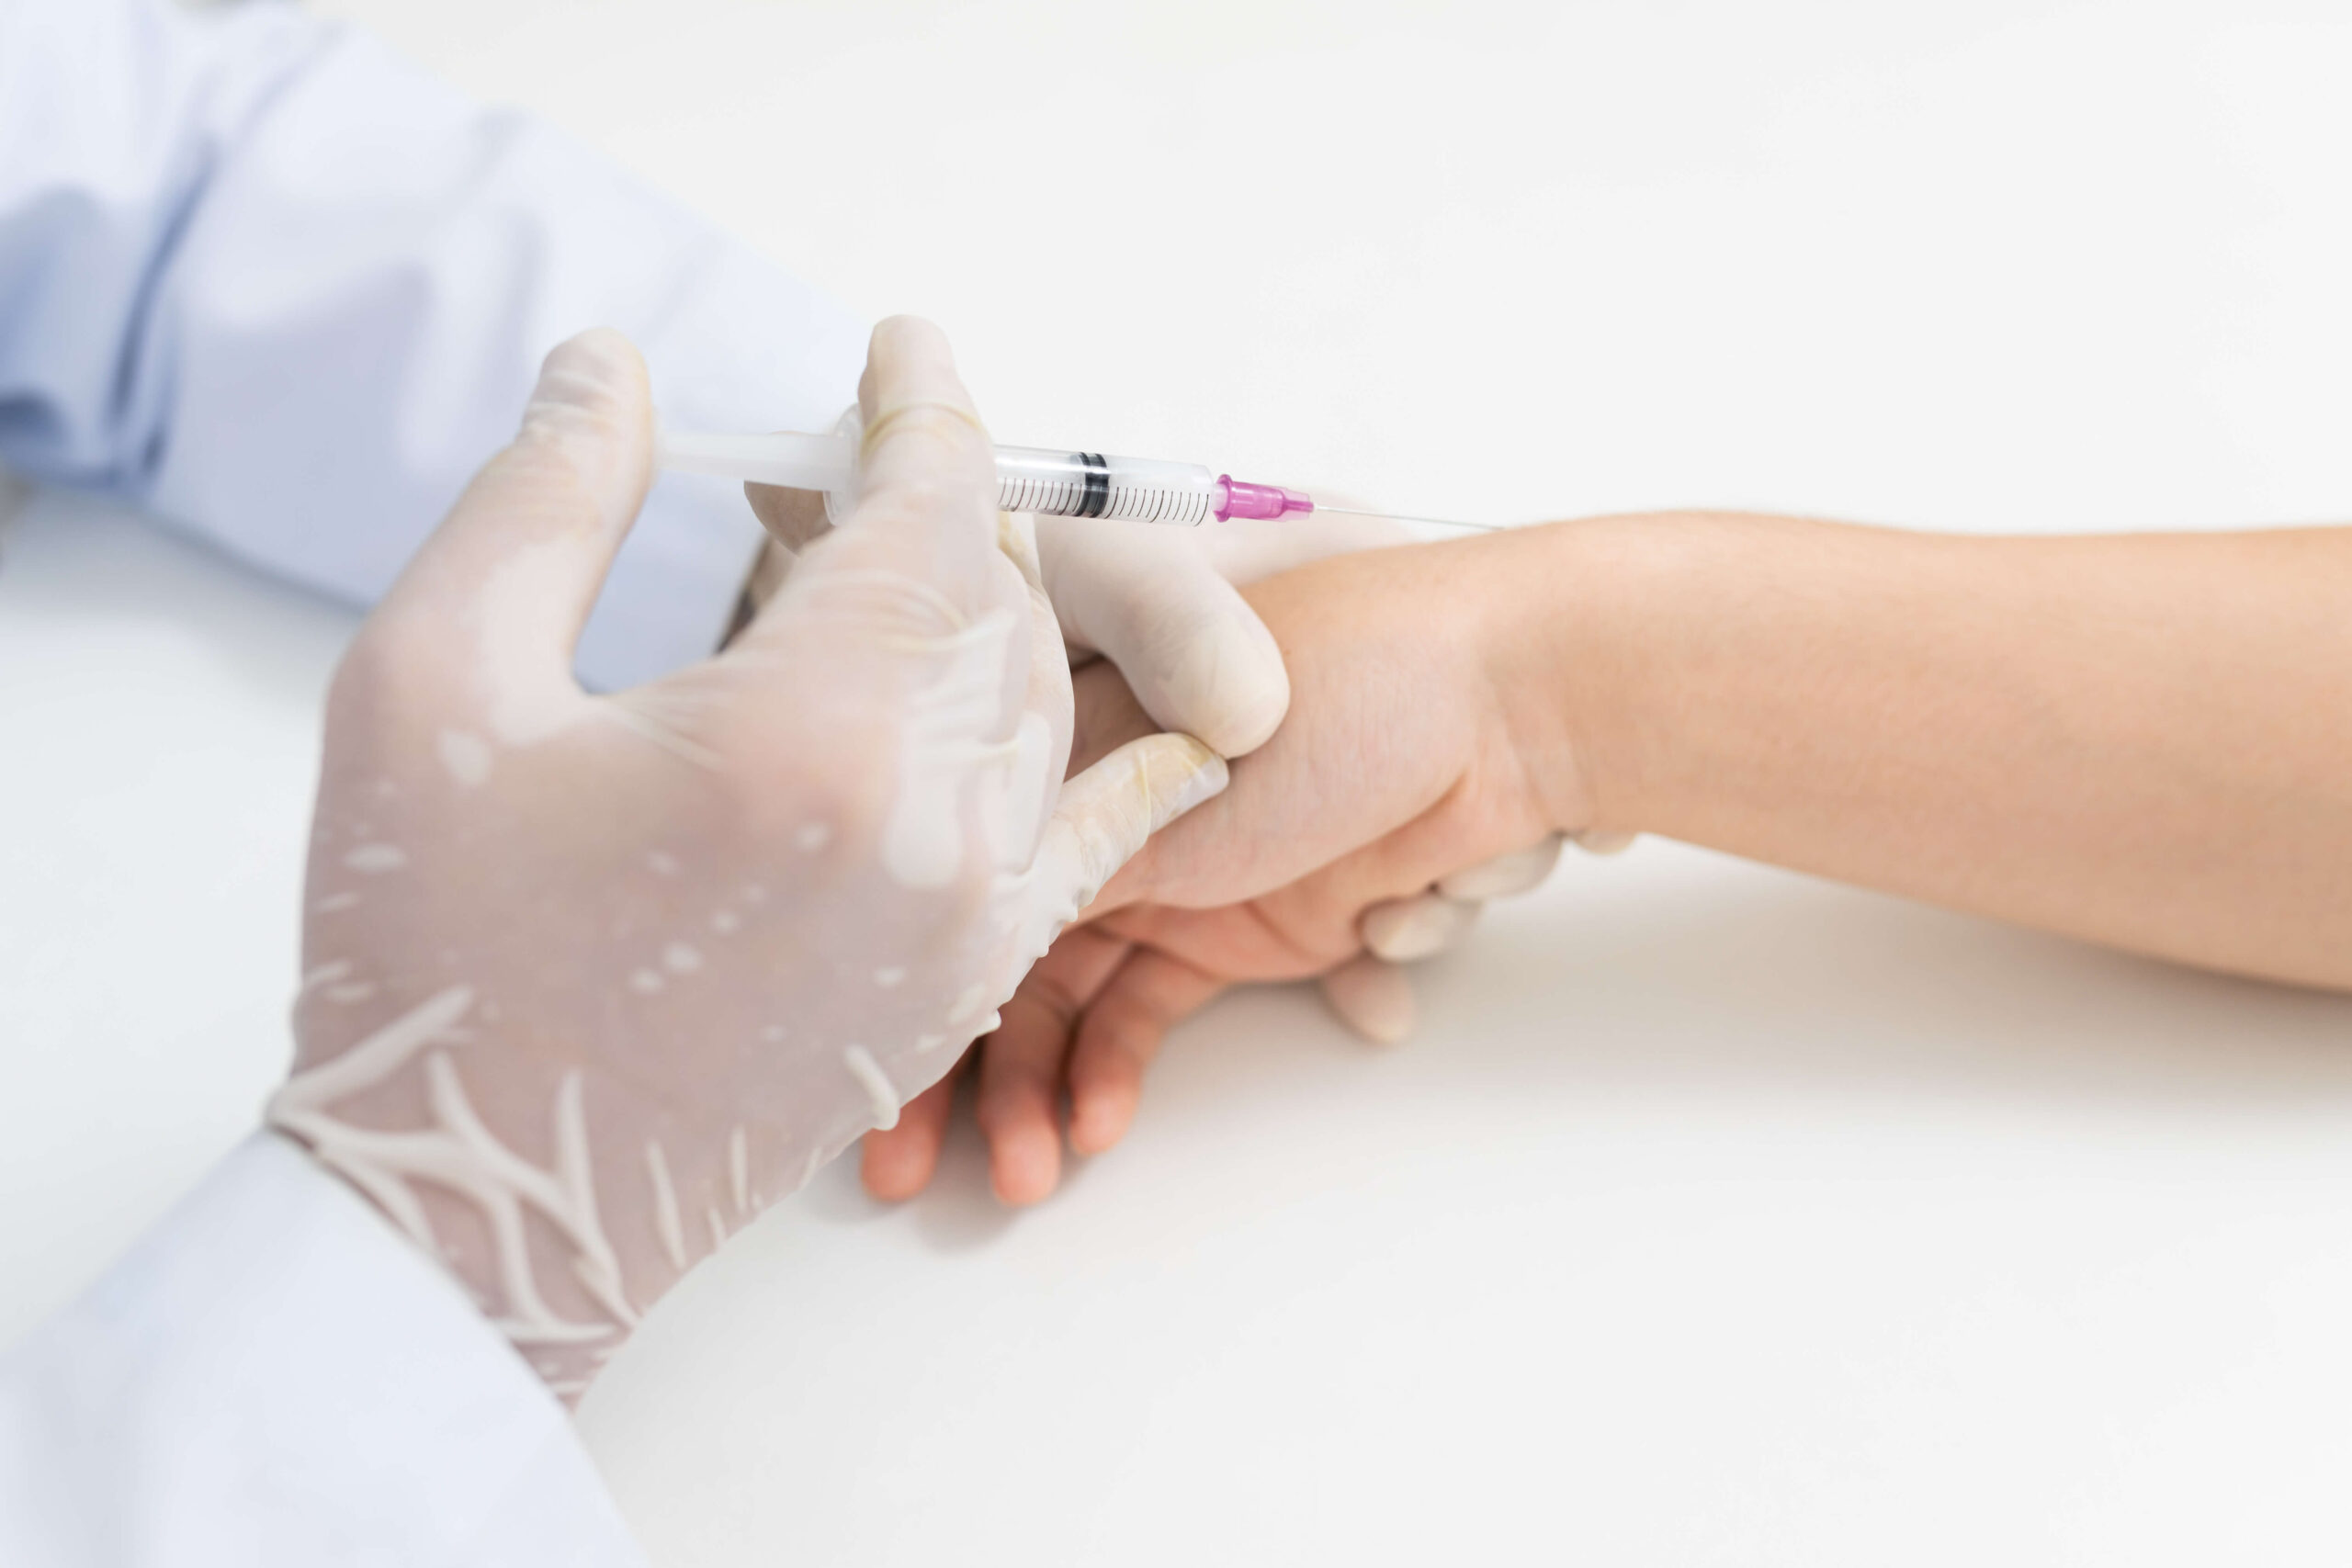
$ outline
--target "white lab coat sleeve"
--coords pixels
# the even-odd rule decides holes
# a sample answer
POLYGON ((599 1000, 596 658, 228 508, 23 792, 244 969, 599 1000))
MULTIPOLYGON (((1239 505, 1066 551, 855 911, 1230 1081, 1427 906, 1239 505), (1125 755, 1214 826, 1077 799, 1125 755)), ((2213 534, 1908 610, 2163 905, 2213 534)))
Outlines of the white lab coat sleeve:
MULTIPOLYGON (((529 116, 479 107, 363 33, 269 0, 194 13, 162 0, 0 0, 0 462, 31 478, 113 492, 267 570, 357 604, 377 598, 482 462, 512 434, 546 350, 587 326, 617 326, 646 352, 659 408, 682 428, 827 428, 854 395, 865 330, 848 311, 529 116)), ((663 476, 623 551, 581 649, 582 674, 609 688, 707 653, 725 626, 759 535, 738 488, 710 479, 663 476)))
POLYGON ((307 1154, 275 1134, 260 1134, 238 1148, 87 1294, 0 1359, 0 1562, 17 1568, 158 1568, 162 1565, 319 1568, 399 1563, 413 1568, 645 1567, 562 1407, 449 1276, 307 1154))

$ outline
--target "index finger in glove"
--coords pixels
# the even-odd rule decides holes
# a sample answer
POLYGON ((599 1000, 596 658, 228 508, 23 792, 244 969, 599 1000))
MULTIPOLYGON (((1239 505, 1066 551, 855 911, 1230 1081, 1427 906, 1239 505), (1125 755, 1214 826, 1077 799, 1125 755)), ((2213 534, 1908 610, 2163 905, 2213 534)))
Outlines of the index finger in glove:
POLYGON ((1229 779, 1225 761, 1192 736, 1162 733, 1126 743, 1067 782, 1033 861, 1025 958, 1042 955, 1055 935, 1078 917, 1113 874, 1139 851, 1151 833, 1224 790, 1229 779))

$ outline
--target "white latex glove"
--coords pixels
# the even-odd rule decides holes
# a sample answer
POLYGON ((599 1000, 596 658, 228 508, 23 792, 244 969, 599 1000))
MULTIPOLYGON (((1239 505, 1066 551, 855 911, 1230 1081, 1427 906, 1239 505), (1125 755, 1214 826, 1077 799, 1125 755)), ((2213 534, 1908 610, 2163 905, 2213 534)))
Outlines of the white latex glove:
POLYGON ((1049 941, 1155 828, 1224 787, 1224 762, 1187 735, 1146 737, 1063 784, 1072 717, 1068 666, 1027 535, 994 511, 990 448, 936 329, 904 318, 877 327, 860 395, 868 434, 867 484, 851 525, 811 545, 782 589, 721 656, 613 697, 584 694, 570 675, 572 643, 649 483, 653 425, 642 362, 617 334, 593 332, 551 354, 516 442, 485 468, 361 632, 334 680, 309 876, 296 1071, 267 1113, 449 1266, 558 1392, 573 1394, 682 1273, 953 1064, 1049 941))

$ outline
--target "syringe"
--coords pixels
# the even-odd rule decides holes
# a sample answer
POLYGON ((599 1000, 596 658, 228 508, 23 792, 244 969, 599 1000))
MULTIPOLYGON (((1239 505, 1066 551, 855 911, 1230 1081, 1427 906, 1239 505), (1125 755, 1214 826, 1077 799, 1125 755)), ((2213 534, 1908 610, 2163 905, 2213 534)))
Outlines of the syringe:
MULTIPOLYGON (((1317 504, 1303 491, 1239 480, 1194 464, 998 445, 995 450, 1000 510, 1188 525, 1233 518, 1273 520, 1321 511, 1364 516, 1391 516, 1317 504)), ((662 431, 659 458, 664 468, 825 493, 829 516, 841 522, 854 499, 862 431, 859 411, 853 405, 831 434, 720 434, 662 431)), ((1490 525, 1418 517, 1396 517, 1399 521, 1489 532, 1490 525)))

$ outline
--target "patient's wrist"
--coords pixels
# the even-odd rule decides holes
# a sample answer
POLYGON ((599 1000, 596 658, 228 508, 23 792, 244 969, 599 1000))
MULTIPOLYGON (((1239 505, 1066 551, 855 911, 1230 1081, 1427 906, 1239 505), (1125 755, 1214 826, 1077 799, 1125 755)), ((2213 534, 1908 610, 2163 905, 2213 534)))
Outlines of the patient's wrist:
POLYGON ((1635 832, 1648 828, 1644 807, 1649 749, 1672 725, 1674 642, 1708 620, 1702 601, 1720 576, 1725 547, 1736 533, 1735 519, 1668 512, 1551 524, 1498 536, 1487 572, 1494 600, 1488 662, 1516 752, 1550 825, 1560 831, 1635 832))

